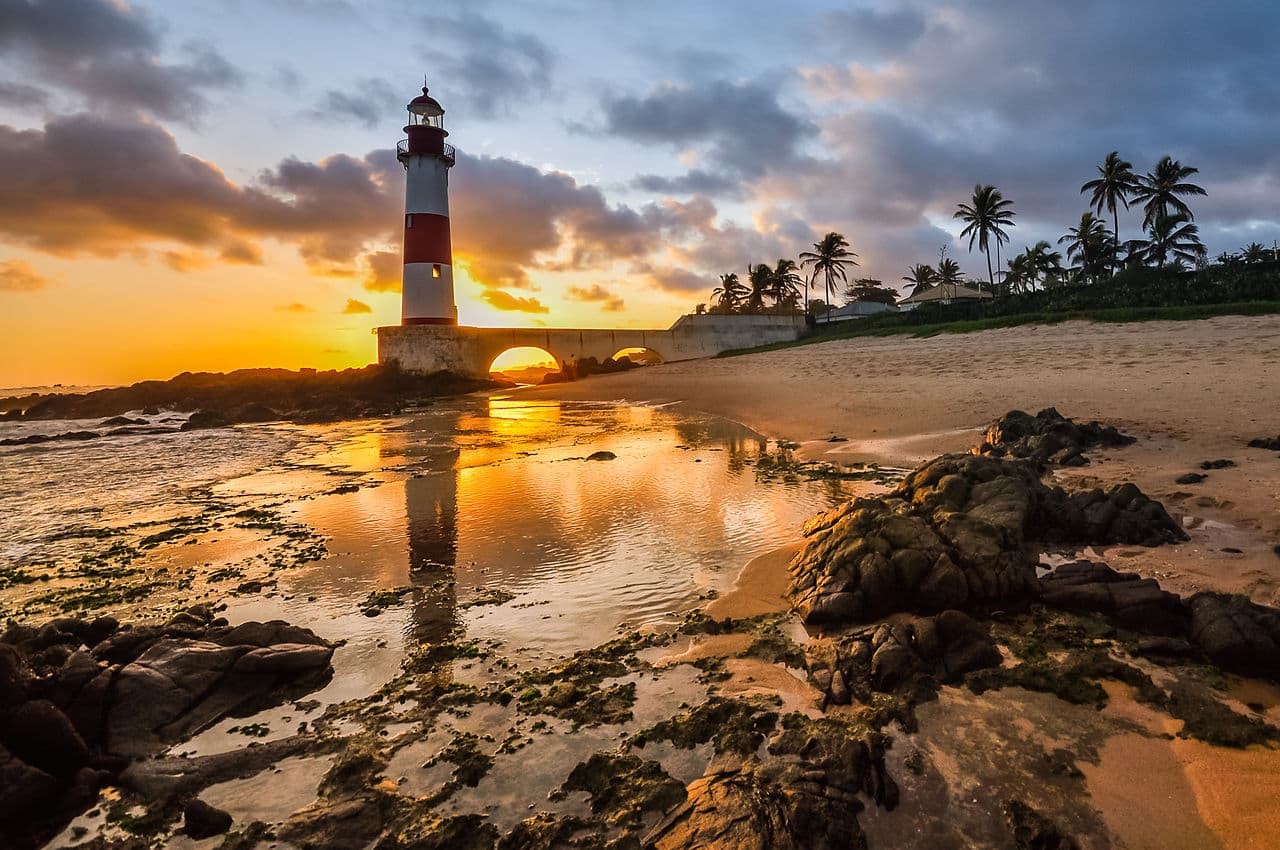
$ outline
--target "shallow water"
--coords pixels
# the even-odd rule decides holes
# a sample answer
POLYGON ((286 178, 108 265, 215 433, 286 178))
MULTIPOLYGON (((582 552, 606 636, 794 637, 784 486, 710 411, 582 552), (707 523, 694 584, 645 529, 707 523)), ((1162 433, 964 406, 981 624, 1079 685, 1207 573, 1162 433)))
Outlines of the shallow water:
MULTIPOLYGON (((0 560, 29 574, 54 573, 55 579, 0 588, 0 611, 33 619, 87 606, 74 592, 85 582, 140 583, 138 597, 106 606, 117 617, 159 615, 197 600, 225 604, 230 621, 282 618, 347 643, 335 653, 335 678, 313 698, 323 705, 366 696, 396 674, 407 648, 444 640, 459 626, 518 665, 538 664, 605 642, 621 629, 674 622, 706 598, 729 589, 747 559, 796 537, 802 521, 871 484, 828 479, 814 480, 789 472, 786 450, 735 424, 647 406, 523 402, 516 395, 449 400, 407 417, 316 426, 261 425, 143 437, 128 436, 0 449, 0 560), (387 589, 404 589, 404 596, 367 617, 366 598, 387 589), (265 580, 262 592, 235 592, 244 577, 265 580), (173 528, 175 536, 150 545, 138 540, 173 528), (89 579, 81 565, 88 556, 99 558, 89 579), (600 450, 616 455, 612 460, 586 460, 600 450)), ((177 749, 208 753, 245 744, 243 720, 227 720, 177 749)), ((285 706, 261 718, 278 738, 318 713, 285 706)), ((0 423, 0 434, 67 431, 97 423, 0 423)), ((479 661, 453 664, 452 676, 479 683, 502 674, 479 661)))

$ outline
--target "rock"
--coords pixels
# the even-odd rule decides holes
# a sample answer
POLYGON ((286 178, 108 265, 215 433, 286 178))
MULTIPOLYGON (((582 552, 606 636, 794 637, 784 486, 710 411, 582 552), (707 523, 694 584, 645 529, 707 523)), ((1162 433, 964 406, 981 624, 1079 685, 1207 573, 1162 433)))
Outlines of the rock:
POLYGON ((610 451, 603 450, 594 452, 586 457, 586 460, 591 461, 606 461, 616 459, 617 455, 610 451))
POLYGON ((1250 440, 1248 446, 1252 448, 1280 451, 1280 435, 1273 438, 1261 438, 1250 440))
POLYGON ((970 671, 1000 665, 1002 657, 995 643, 984 626, 964 613, 952 610, 935 616, 896 619, 892 625, 886 623, 832 640, 828 647, 814 641, 806 651, 810 683, 825 694, 827 704, 844 705, 854 701, 871 702, 873 692, 893 692, 907 685, 925 684, 922 679, 938 683, 957 683, 970 671))
POLYGON ((224 833, 231 827, 233 820, 230 814, 194 797, 183 805, 183 831, 187 836, 198 840, 224 833))
POLYGON ((1040 480, 1038 467, 1033 462, 976 455, 944 455, 915 470, 891 494, 851 501, 810 520, 804 527, 805 543, 789 565, 792 578, 788 596, 807 624, 865 623, 895 612, 931 614, 947 609, 978 611, 1022 606, 1040 594, 1030 545, 1127 543, 1149 545, 1186 540, 1186 534, 1161 506, 1130 484, 1069 494, 1040 480))
POLYGON ((228 427, 232 421, 224 414, 218 411, 201 409, 191 414, 189 418, 181 425, 179 430, 187 431, 228 427))
POLYGON ((131 418, 124 416, 113 416, 100 422, 98 427, 110 427, 140 425, 148 425, 148 420, 137 418, 131 418))
POLYGON ((293 814, 280 831, 280 838, 303 850, 365 850, 383 829, 383 819, 380 806, 376 800, 363 797, 342 800, 321 800, 293 814))
POLYGON ((1008 800, 1003 803, 1001 807, 1012 833, 1016 850, 1079 850, 1079 845, 1075 840, 1063 834, 1054 823, 1026 804, 1015 800, 1008 800))
POLYGON ((1060 414, 1053 408, 1047 408, 1033 416, 1021 411, 1011 411, 990 426, 975 453, 992 456, 1029 459, 1040 465, 1078 466, 1087 463, 1082 453, 1090 448, 1127 446, 1136 441, 1134 437, 1126 435, 1111 427, 1095 422, 1080 424, 1060 414))
POLYGON ((100 438, 101 434, 97 432, 81 430, 81 431, 65 432, 53 435, 37 434, 19 438, 12 438, 0 439, 0 446, 30 445, 53 441, 82 441, 100 438))
POLYGON ((797 850, 813 848, 865 847, 865 838, 855 816, 864 808, 860 794, 889 811, 897 807, 899 790, 885 770, 883 747, 875 736, 855 737, 844 724, 824 718, 813 721, 793 714, 788 725, 768 742, 769 760, 762 762, 752 757, 717 757, 703 776, 688 786, 686 799, 647 835, 641 845, 659 850, 732 847, 741 850, 797 850))
POLYGON ((58 782, 53 776, 23 761, 4 748, 0 746, 0 827, 9 822, 16 824, 20 821, 32 818, 33 814, 44 806, 58 791, 58 782))
POLYGON ((1040 579, 1042 603, 1077 613, 1101 613, 1118 626, 1146 634, 1173 636, 1186 635, 1190 624, 1190 613, 1177 595, 1162 590, 1157 582, 1131 573, 1118 573, 1105 564, 1088 561, 1080 561, 1060 566, 1040 579))
POLYGON ((251 402, 235 409, 229 416, 230 421, 244 423, 255 423, 279 421, 282 417, 273 409, 259 402, 251 402))
POLYGON ((70 777, 89 762, 90 754, 87 746, 69 719, 57 706, 45 699, 30 700, 18 708, 10 718, 4 733, 5 744, 15 756, 52 775, 63 778, 70 777))
POLYGON ((1244 596, 1231 594, 1202 592, 1194 595, 1187 602, 1191 613, 1190 638, 1215 664, 1230 672, 1280 681, 1280 610, 1259 605, 1244 596))
POLYGON ((1174 479, 1174 483, 1184 485, 1201 483, 1209 477, 1202 473, 1196 473, 1192 472, 1181 475, 1174 479))
POLYGON ((1211 470, 1229 468, 1236 466, 1235 462, 1229 459, 1217 459, 1219 460, 1204 461, 1200 464, 1200 468, 1204 470, 1211 470))

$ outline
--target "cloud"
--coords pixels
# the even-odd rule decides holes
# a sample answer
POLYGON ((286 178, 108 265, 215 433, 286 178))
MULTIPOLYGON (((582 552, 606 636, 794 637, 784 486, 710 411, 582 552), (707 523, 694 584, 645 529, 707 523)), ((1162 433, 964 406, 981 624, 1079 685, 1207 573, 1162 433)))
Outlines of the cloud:
POLYGON ((125 3, 100 0, 17 0, 0 5, 0 47, 6 56, 11 73, 52 83, 77 94, 92 108, 99 111, 140 110, 162 118, 192 123, 203 109, 208 91, 236 86, 242 82, 242 74, 212 48, 199 42, 182 45, 183 62, 166 63, 161 60, 160 26, 143 13, 125 3))
POLYGON ((301 302, 292 302, 281 305, 277 305, 276 309, 281 312, 298 313, 304 313, 313 312, 313 308, 301 302))
POLYGON ((927 25, 924 14, 917 9, 907 8, 879 9, 863 6, 844 9, 832 10, 816 16, 811 30, 823 40, 837 39, 844 51, 873 60, 887 58, 900 53, 924 34, 927 25))
POLYGON ((371 306, 359 300, 348 298, 342 312, 344 314, 365 314, 373 312, 371 306))
POLYGON ((367 128, 373 128, 391 116, 398 115, 400 109, 408 99, 384 79, 366 79, 356 82, 350 91, 329 89, 309 114, 314 117, 330 121, 334 119, 349 119, 367 128))
POLYGON ((19 260, 0 261, 0 292, 33 292, 47 287, 50 282, 46 277, 37 273, 30 263, 19 260))
POLYGON ((0 81, 0 106, 27 109, 44 106, 47 102, 49 97, 48 92, 36 87, 20 83, 0 81))
POLYGON ((468 114, 490 118, 507 114, 515 105, 524 105, 532 98, 546 95, 550 88, 555 59, 549 47, 539 38, 529 33, 511 31, 493 19, 468 10, 454 15, 427 15, 422 22, 432 46, 431 53, 437 55, 442 45, 458 45, 454 52, 445 47, 446 54, 436 66, 434 76, 447 84, 449 100, 464 106, 468 114))
POLYGON ((642 174, 635 182, 638 187, 654 191, 704 192, 710 194, 731 194, 745 182, 798 161, 803 139, 815 129, 811 122, 790 112, 779 103, 776 87, 760 82, 736 82, 717 80, 695 85, 664 83, 646 95, 609 95, 603 100, 604 124, 601 132, 646 145, 661 145, 679 150, 691 147, 703 152, 711 168, 695 168, 681 178, 642 174))
POLYGON ((397 292, 401 290, 403 267, 403 257, 399 251, 375 251, 365 255, 364 259, 367 271, 363 284, 365 289, 377 292, 397 292))
POLYGON ((497 310, 522 312, 536 314, 545 314, 550 312, 548 307, 543 304, 535 297, 518 297, 504 291, 496 289, 486 289, 480 296, 497 310))
POLYGON ((569 286, 566 291, 566 299, 583 302, 601 302, 601 309, 605 312, 622 312, 625 306, 623 298, 616 295, 598 284, 594 284, 590 287, 569 286))

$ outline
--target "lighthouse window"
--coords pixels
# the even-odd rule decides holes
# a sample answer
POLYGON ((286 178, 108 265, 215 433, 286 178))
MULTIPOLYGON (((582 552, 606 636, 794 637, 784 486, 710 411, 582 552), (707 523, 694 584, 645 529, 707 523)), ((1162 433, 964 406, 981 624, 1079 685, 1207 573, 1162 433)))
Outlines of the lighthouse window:
POLYGON ((411 228, 413 223, 413 214, 406 214, 406 229, 411 228))
POLYGON ((432 277, 437 279, 441 277, 442 273, 442 268, 440 264, 433 264, 432 273, 432 277))

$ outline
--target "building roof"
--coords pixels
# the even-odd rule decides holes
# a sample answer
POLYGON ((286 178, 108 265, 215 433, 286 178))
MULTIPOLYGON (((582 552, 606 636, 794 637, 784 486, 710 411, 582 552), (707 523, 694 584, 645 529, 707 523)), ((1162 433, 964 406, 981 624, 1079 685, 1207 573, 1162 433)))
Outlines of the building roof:
MULTIPOLYGON (((885 312, 896 312, 896 306, 879 302, 857 300, 829 311, 829 316, 836 318, 875 315, 885 312)), ((817 314, 820 320, 828 314, 824 311, 817 314)))
POLYGON ((981 291, 959 284, 938 284, 923 292, 917 292, 907 298, 901 299, 900 304, 969 299, 989 299, 993 297, 991 293, 981 291))

